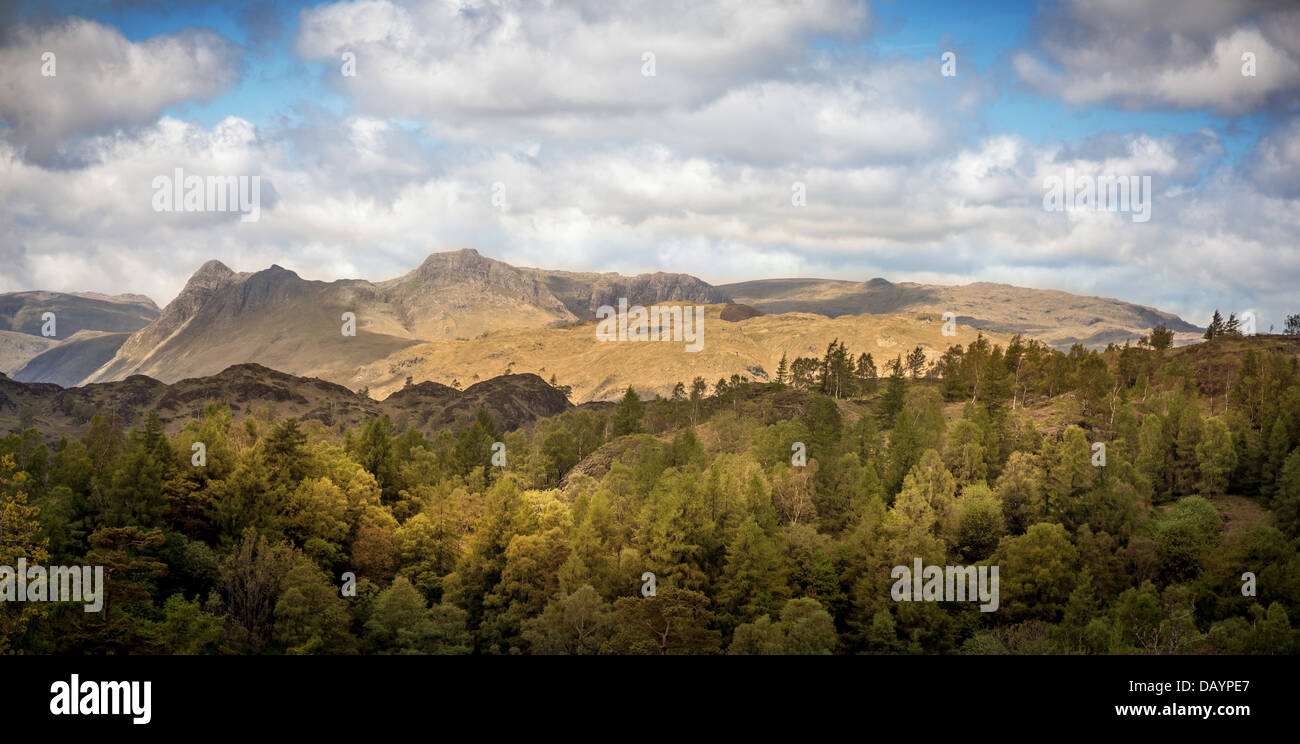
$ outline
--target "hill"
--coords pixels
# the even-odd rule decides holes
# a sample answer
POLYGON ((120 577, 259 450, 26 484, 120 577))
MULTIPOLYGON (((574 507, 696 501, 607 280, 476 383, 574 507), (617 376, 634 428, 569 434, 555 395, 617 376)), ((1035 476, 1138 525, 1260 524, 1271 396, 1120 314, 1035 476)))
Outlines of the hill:
MULTIPOLYGON (((724 321, 720 315, 733 305, 710 305, 705 310, 703 350, 687 353, 682 342, 601 342, 596 339, 596 323, 582 323, 560 328, 502 330, 472 341, 443 341, 412 346, 358 370, 350 386, 367 387, 378 396, 402 387, 407 376, 448 385, 455 381, 466 383, 511 371, 526 371, 571 387, 573 401, 614 400, 630 385, 642 395, 668 397, 677 381, 689 386, 694 377, 702 377, 710 384, 737 373, 759 382, 773 380, 783 354, 789 362, 800 356, 821 357, 832 340, 842 340, 854 356, 869 352, 883 374, 884 364, 920 345, 932 363, 953 343, 968 343, 977 337, 973 328, 959 326, 955 337, 943 337, 937 318, 923 315, 863 315, 832 318, 804 313, 753 316, 739 321, 724 321)), ((1003 334, 986 334, 993 342, 1005 345, 1010 339, 1003 334)))
MULTIPOLYGON (((40 291, 0 293, 0 373, 13 374, 42 354, 65 344, 87 340, 86 334, 127 334, 147 326, 161 312, 151 299, 131 294, 112 296, 93 293, 67 293, 40 291), (53 337, 42 336, 46 313, 54 313, 53 337)), ((89 346, 81 343, 73 350, 37 364, 34 369, 46 370, 56 365, 69 367, 56 373, 64 380, 70 379, 80 367, 98 368, 117 350, 110 342, 101 341, 89 346)))
POLYGON ((1033 289, 985 282, 956 286, 892 283, 879 277, 865 282, 812 279, 779 279, 752 281, 718 286, 736 301, 768 313, 806 312, 835 317, 865 313, 954 313, 958 321, 971 327, 993 332, 1033 336, 1062 351, 1077 343, 1092 349, 1139 338, 1161 322, 1176 333, 1176 343, 1184 344, 1199 341, 1201 329, 1172 314, 1120 300, 1075 295, 1061 291, 1033 289))
POLYGON ((461 391, 426 383, 403 390, 381 402, 324 380, 294 376, 254 364, 240 364, 209 377, 189 378, 170 384, 137 374, 125 380, 68 388, 48 383, 22 383, 0 374, 0 432, 22 429, 25 418, 49 440, 81 436, 95 413, 118 415, 127 427, 143 421, 151 411, 158 415, 168 433, 175 433, 191 420, 200 419, 208 403, 228 404, 236 421, 255 413, 271 413, 277 420, 289 417, 319 421, 328 426, 352 427, 387 413, 400 429, 410 425, 427 434, 468 421, 481 408, 487 411, 504 431, 518 428, 540 418, 556 415, 572 407, 563 394, 534 375, 510 375, 488 380, 461 391))

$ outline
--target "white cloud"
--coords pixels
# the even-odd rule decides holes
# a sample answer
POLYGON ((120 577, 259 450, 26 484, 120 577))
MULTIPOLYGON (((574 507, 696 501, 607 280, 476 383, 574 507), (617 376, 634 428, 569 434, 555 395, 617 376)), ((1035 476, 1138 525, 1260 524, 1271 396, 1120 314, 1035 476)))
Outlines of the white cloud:
POLYGON ((413 268, 429 251, 465 247, 517 264, 571 269, 688 271, 717 282, 789 274, 944 281, 1032 279, 1037 286, 1103 294, 1166 308, 1200 312, 1199 301, 1257 307, 1264 318, 1278 319, 1293 297, 1300 264, 1288 239, 1300 229, 1296 200, 1262 193, 1241 173, 1222 167, 1197 188, 1163 189, 1158 184, 1185 179, 1221 147, 1216 139, 1132 135, 1076 147, 1039 146, 1017 136, 992 136, 954 153, 917 162, 813 167, 759 166, 679 153, 672 147, 640 143, 582 151, 516 150, 450 145, 429 153, 413 148, 408 134, 388 124, 360 116, 308 121, 301 130, 267 134, 234 117, 208 129, 166 118, 133 132, 93 139, 94 164, 79 170, 54 170, 21 161, 11 147, 0 160, 0 225, 14 245, 0 291, 31 288, 144 292, 165 303, 196 267, 214 256, 243 271, 279 263, 309 278, 390 278, 413 268), (241 223, 234 215, 158 214, 151 209, 150 180, 177 167, 199 174, 257 174, 273 186, 279 200, 254 223, 241 223), (1152 173, 1158 189, 1150 223, 1136 225, 1125 214, 1061 214, 1042 210, 1043 178, 1068 167, 1080 174, 1152 173), (806 183, 807 207, 790 205, 791 183, 806 183), (493 208, 491 186, 504 182, 509 210, 493 208), (322 143, 319 157, 300 158, 301 143, 322 143))
POLYGON ((1132 108, 1167 107, 1178 109, 1209 108, 1228 115, 1239 115, 1280 101, 1292 107, 1300 94, 1300 13, 1280 2, 1253 0, 1224 0, 1212 3, 1188 3, 1177 0, 1070 0, 1046 15, 1038 43, 1040 53, 1020 52, 1011 59, 1018 76, 1037 90, 1075 105, 1110 103, 1132 108), (1243 57, 1246 52, 1254 56, 1255 76, 1243 76, 1243 57))
POLYGON ((490 116, 513 116, 563 112, 634 113, 670 107, 702 105, 747 82, 775 78, 806 58, 811 37, 860 31, 867 22, 864 6, 847 0, 721 2, 614 0, 568 3, 498 2, 437 0, 399 5, 383 0, 323 5, 303 11, 296 46, 302 56, 339 66, 343 51, 357 54, 357 75, 335 79, 365 110, 394 116, 460 120, 490 116), (642 76, 644 53, 655 55, 655 77, 642 76))
POLYGON ((46 26, 20 25, 8 29, 0 54, 0 69, 5 72, 0 88, 0 118, 12 128, 5 135, 34 162, 48 162, 61 153, 75 157, 67 140, 84 134, 109 132, 118 127, 152 123, 165 107, 186 100, 212 98, 240 79, 239 48, 208 30, 186 30, 133 43, 112 27, 81 18, 67 18, 46 26), (53 53, 55 76, 42 75, 44 53, 53 53))

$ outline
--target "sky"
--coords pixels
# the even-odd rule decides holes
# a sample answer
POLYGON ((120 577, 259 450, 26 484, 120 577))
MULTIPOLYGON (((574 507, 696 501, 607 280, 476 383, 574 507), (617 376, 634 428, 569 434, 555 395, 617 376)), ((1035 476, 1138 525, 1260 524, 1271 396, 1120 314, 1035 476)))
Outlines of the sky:
POLYGON ((411 270, 430 252, 466 248, 517 265, 578 271, 685 271, 713 283, 777 277, 872 278, 946 284, 992 281, 1122 299, 1167 310, 1203 326, 1213 311, 1256 313, 1261 333, 1300 309, 1300 3, 1265 0, 1065 0, 1061 2, 856 2, 852 0, 693 0, 250 2, 198 3, 117 0, 34 3, 0 0, 0 291, 43 290, 144 294, 165 305, 205 261, 215 258, 242 272, 279 264, 309 279, 389 279, 411 270), (158 179, 184 175, 259 177, 261 209, 255 221, 234 212, 158 210, 158 179), (1048 208, 1052 181, 1112 178, 1150 184, 1149 211, 1100 209, 1078 200, 1048 208))

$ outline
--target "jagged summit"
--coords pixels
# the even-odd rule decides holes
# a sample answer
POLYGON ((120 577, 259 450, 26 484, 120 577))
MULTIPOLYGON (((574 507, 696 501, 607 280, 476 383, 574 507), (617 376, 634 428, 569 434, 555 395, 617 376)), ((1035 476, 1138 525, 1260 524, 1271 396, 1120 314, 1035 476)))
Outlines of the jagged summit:
POLYGON ((548 327, 593 317, 597 307, 625 297, 634 304, 724 301, 726 296, 692 275, 659 273, 635 276, 565 274, 516 267, 467 249, 430 253, 413 271, 383 282, 350 279, 327 282, 308 280, 277 264, 256 272, 236 272, 218 260, 206 261, 152 323, 130 336, 115 353, 81 381, 104 382, 140 373, 165 381, 216 374, 232 364, 252 362, 288 372, 323 377, 359 390, 367 381, 356 376, 360 367, 413 344, 444 339, 474 339, 501 329, 548 327), (355 336, 341 333, 344 315, 355 318, 355 336))

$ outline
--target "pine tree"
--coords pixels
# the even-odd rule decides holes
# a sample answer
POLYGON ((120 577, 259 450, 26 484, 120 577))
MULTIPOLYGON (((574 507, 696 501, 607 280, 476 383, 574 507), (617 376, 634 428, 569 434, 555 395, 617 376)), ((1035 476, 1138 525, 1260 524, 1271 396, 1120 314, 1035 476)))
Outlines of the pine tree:
POLYGON ((855 372, 859 390, 864 394, 871 394, 876 391, 878 378, 878 372, 871 354, 867 353, 863 353, 858 358, 855 372))
POLYGON ((1224 323, 1222 333, 1229 336, 1240 336, 1240 322, 1235 313, 1230 313, 1229 317, 1224 323))
POLYGON ((879 413, 884 421, 892 421, 896 414, 903 408, 907 387, 907 383, 904 377, 901 359, 897 358, 890 364, 890 373, 879 413))
POLYGON ((918 344, 907 356, 906 367, 912 379, 918 379, 923 371, 926 360, 926 356, 923 347, 918 344))
POLYGON ((1211 340, 1216 337, 1222 335, 1224 328, 1224 322, 1217 307, 1213 314, 1212 320, 1205 332, 1204 337, 1207 340, 1211 340))
POLYGON ((1196 448, 1196 454, 1200 476, 1199 486, 1202 492, 1211 495, 1223 495, 1227 489, 1229 478, 1237 463, 1237 457, 1229 427, 1219 418, 1210 418, 1205 421, 1202 439, 1196 448))
MULTIPOLYGON (((643 413, 643 405, 639 397, 630 385, 626 390, 618 408, 612 418, 612 435, 616 437, 631 434, 638 433, 642 430, 641 421, 643 413)), ((725 387, 725 383, 720 380, 719 384, 725 387)))

